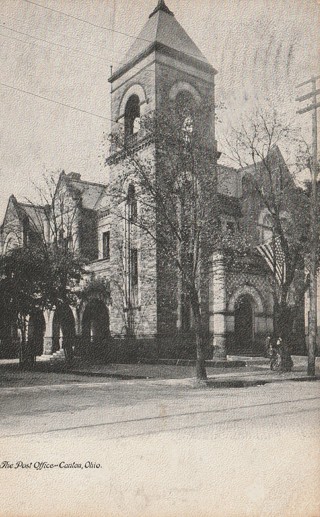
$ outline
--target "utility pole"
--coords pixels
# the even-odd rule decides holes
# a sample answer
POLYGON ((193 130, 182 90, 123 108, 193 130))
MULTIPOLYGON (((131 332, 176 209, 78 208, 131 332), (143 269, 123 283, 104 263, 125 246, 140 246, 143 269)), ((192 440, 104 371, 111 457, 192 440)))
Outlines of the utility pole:
POLYGON ((317 89, 317 81, 320 77, 320 74, 298 85, 297 88, 311 83, 312 91, 296 99, 299 103, 312 98, 312 104, 304 108, 297 111, 298 115, 307 112, 312 111, 312 154, 311 165, 312 187, 310 213, 311 231, 310 279, 310 303, 309 326, 308 361, 308 376, 315 376, 315 359, 317 343, 317 261, 318 248, 317 193, 318 165, 317 127, 317 110, 320 106, 320 102, 317 102, 317 97, 320 93, 320 88, 317 89))

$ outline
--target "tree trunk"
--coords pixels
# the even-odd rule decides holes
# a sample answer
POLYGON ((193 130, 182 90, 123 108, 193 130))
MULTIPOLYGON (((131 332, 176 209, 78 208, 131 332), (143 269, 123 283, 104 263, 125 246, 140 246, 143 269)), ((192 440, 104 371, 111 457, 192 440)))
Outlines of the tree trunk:
POLYGON ((315 376, 315 364, 317 341, 317 273, 318 251, 318 200, 317 191, 318 169, 318 145, 317 120, 316 97, 316 83, 314 78, 313 82, 314 102, 314 108, 312 118, 313 155, 311 163, 312 183, 312 192, 310 210, 311 231, 312 231, 311 237, 310 276, 310 310, 309 331, 308 354, 308 368, 307 372, 309 376, 315 376))
POLYGON ((19 367, 20 369, 24 369, 25 363, 25 346, 26 348, 25 338, 22 332, 22 336, 19 345, 19 367))
POLYGON ((33 369, 34 365, 34 360, 33 351, 30 345, 31 345, 27 339, 27 324, 25 316, 19 316, 20 322, 19 327, 21 331, 21 339, 19 353, 19 365, 20 369, 24 369, 25 370, 29 369, 33 369))
POLYGON ((292 336, 293 324, 293 317, 292 310, 284 303, 277 304, 276 302, 275 307, 275 338, 278 339, 279 337, 282 339, 281 352, 281 371, 291 371, 293 364, 290 352, 292 336))
POLYGON ((310 305, 308 327, 309 336, 308 337, 308 363, 307 372, 308 376, 315 376, 315 360, 316 356, 317 334, 317 278, 316 257, 312 249, 312 261, 310 275, 310 305))
POLYGON ((28 363, 27 343, 26 336, 26 326, 24 318, 21 318, 21 323, 19 327, 21 331, 21 337, 19 353, 19 365, 20 369, 27 369, 28 363))
POLYGON ((196 363, 196 379, 199 380, 206 380, 207 376, 205 364, 205 356, 203 350, 203 340, 201 330, 200 331, 196 330, 196 350, 197 354, 196 363))
POLYGON ((204 343, 203 338, 202 323, 199 300, 196 290, 193 288, 191 291, 191 304, 195 322, 196 349, 196 379, 199 381, 206 380, 207 376, 205 364, 204 343))

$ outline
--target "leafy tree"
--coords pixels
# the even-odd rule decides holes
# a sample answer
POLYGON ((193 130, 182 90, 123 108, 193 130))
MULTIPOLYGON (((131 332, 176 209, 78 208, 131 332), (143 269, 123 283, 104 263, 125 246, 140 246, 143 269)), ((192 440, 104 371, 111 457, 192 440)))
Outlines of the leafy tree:
MULTIPOLYGON (((22 205, 25 220, 28 224, 23 239, 17 239, 19 245, 9 250, 0 257, 0 303, 2 307, 6 307, 6 315, 12 324, 17 324, 21 335, 21 341, 19 357, 21 365, 32 366, 33 360, 32 343, 28 343, 27 336, 28 318, 40 310, 56 308, 60 306, 77 304, 80 294, 79 283, 84 272, 84 262, 74 244, 76 234, 74 227, 76 206, 66 205, 69 201, 65 190, 62 194, 56 181, 55 189, 41 190, 43 197, 51 202, 41 207, 32 204, 22 205)), ((53 186, 54 182, 46 184, 53 186)))
POLYGON ((37 310, 41 310, 43 302, 41 291, 42 280, 45 274, 44 265, 40 257, 36 254, 28 252, 21 248, 17 248, 8 252, 7 254, 0 257, 0 289, 1 307, 5 309, 6 316, 10 322, 16 323, 21 334, 21 338, 19 356, 21 364, 31 363, 31 357, 27 347, 27 324, 28 316, 37 310))

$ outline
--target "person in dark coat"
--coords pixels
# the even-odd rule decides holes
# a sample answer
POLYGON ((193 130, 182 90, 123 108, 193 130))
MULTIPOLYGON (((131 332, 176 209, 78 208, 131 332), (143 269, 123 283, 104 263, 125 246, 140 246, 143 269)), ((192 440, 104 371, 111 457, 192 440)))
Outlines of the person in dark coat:
POLYGON ((73 351, 74 337, 73 332, 68 329, 63 336, 62 346, 64 350, 66 362, 67 365, 71 365, 73 358, 73 351))
POLYGON ((266 357, 270 358, 272 353, 272 340, 270 335, 269 334, 266 338, 265 343, 265 357, 266 357))
POLYGON ((287 341, 285 340, 281 340, 280 354, 281 356, 281 371, 284 372, 288 372, 292 371, 293 363, 290 352, 290 347, 287 341))

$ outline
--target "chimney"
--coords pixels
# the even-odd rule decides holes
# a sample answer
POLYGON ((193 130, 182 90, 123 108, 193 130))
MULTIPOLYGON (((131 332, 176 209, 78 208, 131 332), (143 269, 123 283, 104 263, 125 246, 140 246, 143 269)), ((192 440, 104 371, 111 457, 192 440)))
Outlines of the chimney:
POLYGON ((69 179, 74 180, 80 181, 81 179, 81 174, 79 173, 74 172, 70 172, 67 176, 69 179))

